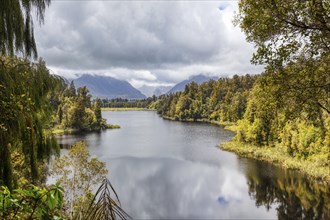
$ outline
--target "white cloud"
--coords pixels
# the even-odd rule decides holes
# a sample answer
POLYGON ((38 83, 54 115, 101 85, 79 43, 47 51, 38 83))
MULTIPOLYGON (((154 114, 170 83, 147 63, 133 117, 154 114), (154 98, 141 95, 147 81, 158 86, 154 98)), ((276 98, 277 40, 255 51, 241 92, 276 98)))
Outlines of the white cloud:
POLYGON ((246 43, 244 34, 236 27, 232 23, 234 13, 237 8, 237 2, 209 1, 188 2, 182 1, 175 2, 157 1, 136 2, 104 1, 53 1, 50 7, 46 12, 45 25, 36 28, 36 37, 39 55, 45 59, 48 65, 62 75, 73 75, 77 73, 90 73, 110 75, 120 79, 127 80, 136 84, 165 83, 174 83, 185 79, 192 75, 203 73, 209 73, 227 75, 251 73, 259 73, 264 68, 252 66, 249 62, 254 50, 253 45, 246 43))

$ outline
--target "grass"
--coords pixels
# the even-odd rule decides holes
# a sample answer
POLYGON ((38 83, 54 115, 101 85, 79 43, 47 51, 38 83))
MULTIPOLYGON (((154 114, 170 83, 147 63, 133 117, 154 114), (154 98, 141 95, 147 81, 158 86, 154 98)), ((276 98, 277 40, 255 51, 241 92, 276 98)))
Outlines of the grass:
POLYGON ((106 125, 106 129, 118 129, 121 127, 119 125, 107 124, 106 125))
POLYGON ((69 134, 73 134, 81 132, 78 130, 80 129, 65 128, 67 129, 56 128, 54 129, 52 129, 52 134, 56 136, 64 135, 69 134))
POLYGON ((236 153, 241 157, 252 158, 264 161, 290 169, 292 169, 300 171, 315 179, 330 183, 330 170, 329 165, 325 164, 325 165, 320 162, 321 161, 319 157, 312 158, 304 160, 293 157, 287 154, 285 148, 280 146, 273 147, 267 146, 260 147, 248 144, 235 141, 230 141, 232 142, 225 143, 218 147, 224 150, 236 153))
MULTIPOLYGON (((58 128, 52 128, 52 134, 56 136, 66 135, 71 134, 75 134, 85 132, 90 132, 97 131, 99 130, 82 130, 70 128, 65 128, 65 129, 56 127, 58 128)), ((119 125, 107 124, 106 124, 104 129, 119 129, 120 127, 119 125)))
POLYGON ((224 127, 224 129, 233 131, 235 132, 236 123, 232 122, 224 121, 226 122, 213 120, 203 119, 196 119, 198 120, 191 119, 187 119, 183 120, 181 119, 177 120, 173 117, 164 116, 163 114, 162 118, 169 120, 177 121, 188 122, 201 122, 213 124, 218 125, 224 127))
POLYGON ((148 110, 150 109, 142 108, 101 108, 102 111, 143 111, 148 110))

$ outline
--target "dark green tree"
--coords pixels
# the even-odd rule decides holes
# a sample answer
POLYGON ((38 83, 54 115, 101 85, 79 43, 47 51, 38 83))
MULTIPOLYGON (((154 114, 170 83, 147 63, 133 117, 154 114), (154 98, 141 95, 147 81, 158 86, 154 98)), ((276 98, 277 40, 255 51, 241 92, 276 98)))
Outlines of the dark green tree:
POLYGON ((102 102, 99 98, 95 100, 94 108, 94 112, 96 119, 96 123, 98 127, 101 127, 102 123, 102 115, 101 108, 102 102))
POLYGON ((46 132, 44 128, 49 125, 51 121, 52 109, 49 99, 52 92, 60 90, 62 86, 62 79, 54 75, 50 74, 43 61, 36 64, 18 58, 0 57, 0 132, 0 185, 5 184, 11 189, 16 185, 18 178, 25 178, 35 183, 39 182, 41 176, 38 171, 41 167, 42 161, 50 156, 51 153, 57 146, 51 134, 46 132), (15 168, 15 161, 13 156, 15 154, 25 162, 23 168, 15 168))
POLYGON ((68 96, 71 97, 75 97, 76 95, 76 89, 73 81, 72 80, 68 89, 68 96))
POLYGON ((35 11, 37 20, 41 23, 44 21, 44 14, 46 7, 50 4, 50 0, 2 0, 0 10, 0 53, 3 55, 13 55, 18 52, 28 57, 33 56, 36 60, 37 56, 37 50, 35 41, 34 36, 33 27, 34 25, 31 12, 35 11))

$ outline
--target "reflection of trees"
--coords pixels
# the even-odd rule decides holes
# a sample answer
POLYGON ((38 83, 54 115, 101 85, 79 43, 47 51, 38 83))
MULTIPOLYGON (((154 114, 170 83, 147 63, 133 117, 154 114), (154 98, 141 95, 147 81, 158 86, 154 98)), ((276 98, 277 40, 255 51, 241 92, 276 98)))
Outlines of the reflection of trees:
POLYGON ((265 206, 268 210, 273 205, 277 206, 277 211, 278 219, 330 219, 330 190, 329 185, 323 185, 315 181, 314 182, 308 181, 300 176, 295 172, 276 168, 270 165, 256 161, 248 161, 245 174, 246 174, 248 183, 250 197, 255 200, 257 206, 265 206))

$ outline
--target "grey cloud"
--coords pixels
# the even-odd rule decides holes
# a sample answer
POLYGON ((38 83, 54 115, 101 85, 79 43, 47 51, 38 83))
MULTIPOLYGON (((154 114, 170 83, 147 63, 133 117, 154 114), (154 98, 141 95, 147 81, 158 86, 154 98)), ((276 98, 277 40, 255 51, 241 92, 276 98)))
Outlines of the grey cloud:
MULTIPOLYGON (((237 3, 224 4, 220 2, 131 2, 107 1, 53 1, 50 7, 46 12, 45 24, 36 30, 36 37, 40 56, 44 57, 49 66, 53 68, 79 72, 84 71, 108 73, 117 68, 127 69, 129 71, 149 71, 156 76, 159 81, 176 82, 196 72, 203 71, 203 68, 199 69, 195 66, 208 66, 213 72, 222 71, 241 71, 242 67, 246 68, 245 72, 257 72, 262 69, 253 67, 248 63, 254 47, 245 42, 243 34, 231 24, 233 9, 237 3)), ((128 78, 133 76, 127 73, 128 78)))

